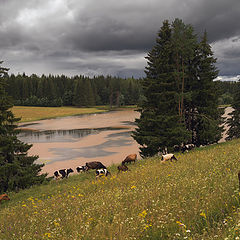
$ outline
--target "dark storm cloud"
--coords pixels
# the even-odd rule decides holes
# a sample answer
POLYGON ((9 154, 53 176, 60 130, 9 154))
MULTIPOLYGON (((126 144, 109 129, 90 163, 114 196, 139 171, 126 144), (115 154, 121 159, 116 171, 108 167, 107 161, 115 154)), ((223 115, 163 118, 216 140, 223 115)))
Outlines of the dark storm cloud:
POLYGON ((206 29, 214 51, 218 59, 218 66, 221 75, 239 75, 239 67, 235 60, 239 62, 240 36, 239 24, 240 20, 240 1, 236 0, 170 0, 166 1, 156 0, 123 0, 119 1, 113 0, 32 0, 0 0, 0 51, 1 57, 13 72, 21 72, 43 74, 41 73, 66 74, 70 75, 81 74, 93 75, 102 74, 108 74, 124 76, 142 75, 146 64, 144 57, 154 44, 156 35, 162 24, 163 20, 167 19, 171 22, 176 18, 181 18, 187 24, 192 24, 197 33, 201 35, 206 29))
POLYGON ((76 8, 75 15, 75 20, 73 25, 75 30, 66 35, 66 42, 71 43, 77 49, 85 49, 90 51, 103 50, 114 50, 133 49, 144 50, 148 49, 152 46, 157 32, 161 26, 163 20, 168 18, 171 22, 175 17, 182 18, 185 22, 193 25, 198 33, 202 34, 206 28, 209 33, 209 37, 210 41, 217 41, 221 39, 232 37, 240 34, 239 22, 240 18, 240 1, 232 0, 227 1, 223 0, 210 0, 191 1, 187 0, 179 2, 180 1, 134 1, 130 4, 126 4, 126 0, 118 3, 114 1, 102 1, 101 4, 96 5, 94 1, 89 0, 86 9, 89 9, 86 15, 76 8))
POLYGON ((189 13, 185 15, 184 19, 193 25, 198 32, 202 32, 206 29, 208 33, 209 39, 211 42, 235 36, 240 35, 240 30, 239 26, 240 14, 239 16, 240 8, 240 1, 236 0, 227 0, 229 1, 221 0, 211 0, 213 1, 205 0, 200 1, 195 1, 196 3, 194 8, 190 9, 189 13))

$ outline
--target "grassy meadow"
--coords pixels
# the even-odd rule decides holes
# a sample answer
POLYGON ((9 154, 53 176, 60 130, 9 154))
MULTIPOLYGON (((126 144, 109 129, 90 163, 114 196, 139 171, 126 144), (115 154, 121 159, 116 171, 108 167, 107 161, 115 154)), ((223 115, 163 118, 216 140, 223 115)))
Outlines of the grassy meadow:
POLYGON ((104 240, 109 239, 172 239, 239 239, 240 233, 240 201, 238 179, 237 174, 240 169, 239 163, 240 155, 240 139, 226 143, 200 148, 184 154, 177 153, 178 162, 161 163, 159 157, 140 160, 136 163, 128 166, 132 171, 117 174, 116 166, 110 166, 110 170, 113 176, 96 180, 94 171, 71 176, 67 179, 57 181, 53 180, 48 184, 35 187, 15 193, 9 193, 11 200, 2 202, 0 209, 0 239, 59 239, 63 240, 72 239, 100 239, 104 240))
POLYGON ((20 122, 27 122, 40 120, 45 119, 60 117, 78 115, 83 114, 98 113, 107 111, 107 107, 95 107, 87 108, 67 107, 39 107, 19 106, 14 106, 11 110, 14 114, 16 117, 20 117, 21 118, 20 122))

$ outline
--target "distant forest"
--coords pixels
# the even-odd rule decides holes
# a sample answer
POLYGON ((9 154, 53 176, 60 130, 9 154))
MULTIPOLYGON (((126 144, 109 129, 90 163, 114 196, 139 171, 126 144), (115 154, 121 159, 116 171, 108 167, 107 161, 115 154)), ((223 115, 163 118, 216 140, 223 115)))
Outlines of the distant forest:
MULTIPOLYGON (((34 74, 30 76, 24 74, 12 75, 7 75, 7 92, 13 99, 14 105, 35 106, 74 106, 81 107, 101 105, 119 106, 126 105, 138 105, 144 98, 141 87, 141 83, 142 79, 127 78, 127 79, 109 76, 98 76, 91 78, 80 75, 72 77, 68 77, 64 75, 49 75, 47 76, 43 75, 40 77, 34 74)), ((231 104, 233 99, 233 94, 236 87, 236 82, 226 82, 216 81, 216 83, 220 92, 219 104, 231 104)))
POLYGON ((220 96, 218 100, 219 105, 233 104, 233 96, 237 88, 237 82, 233 81, 217 81, 215 82, 218 86, 219 91, 220 89, 220 96))
POLYGON ((59 76, 48 75, 48 76, 43 75, 40 77, 34 74, 30 76, 23 74, 13 75, 7 76, 7 81, 8 85, 6 90, 9 95, 13 97, 14 103, 15 105, 36 106, 76 106, 81 107, 85 106, 106 105, 115 105, 119 106, 124 105, 134 105, 141 101, 142 94, 141 93, 140 79, 129 78, 125 79, 109 76, 99 76, 91 78, 80 75, 81 76, 68 77, 63 75, 59 76))

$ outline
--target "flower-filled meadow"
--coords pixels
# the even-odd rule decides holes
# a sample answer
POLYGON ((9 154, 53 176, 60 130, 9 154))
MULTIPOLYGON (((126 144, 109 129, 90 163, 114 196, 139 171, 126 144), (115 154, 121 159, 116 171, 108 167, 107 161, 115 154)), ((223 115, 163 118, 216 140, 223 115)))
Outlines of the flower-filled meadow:
POLYGON ((3 202, 0 207, 0 239, 15 240, 34 239, 104 239, 183 239, 236 239, 240 236, 239 191, 238 172, 240 168, 240 140, 236 140, 229 142, 196 149, 184 154, 176 153, 177 162, 168 162, 162 163, 159 157, 137 160, 136 164, 128 164, 130 171, 117 174, 116 166, 110 166, 111 176, 100 178, 96 180, 94 171, 71 176, 67 179, 58 181, 52 180, 49 184, 38 186, 16 193, 8 193, 12 200, 3 202))

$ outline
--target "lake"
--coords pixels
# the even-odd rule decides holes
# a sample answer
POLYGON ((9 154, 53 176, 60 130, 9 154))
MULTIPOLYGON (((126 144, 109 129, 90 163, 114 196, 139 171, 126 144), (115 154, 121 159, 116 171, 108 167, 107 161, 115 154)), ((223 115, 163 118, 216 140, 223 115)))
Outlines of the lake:
POLYGON ((127 109, 119 111, 113 111, 105 113, 91 114, 43 120, 19 125, 22 130, 18 137, 21 141, 33 144, 32 148, 28 152, 29 155, 39 155, 38 163, 46 163, 42 170, 43 172, 47 172, 51 176, 55 170, 58 170, 64 168, 71 168, 75 171, 77 166, 83 165, 87 162, 92 161, 101 161, 104 165, 108 166, 115 163, 120 163, 128 154, 139 152, 139 146, 131 136, 131 132, 135 129, 134 118, 139 118, 140 114, 132 109, 127 109))

